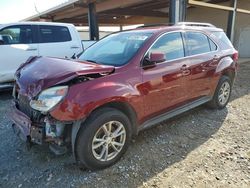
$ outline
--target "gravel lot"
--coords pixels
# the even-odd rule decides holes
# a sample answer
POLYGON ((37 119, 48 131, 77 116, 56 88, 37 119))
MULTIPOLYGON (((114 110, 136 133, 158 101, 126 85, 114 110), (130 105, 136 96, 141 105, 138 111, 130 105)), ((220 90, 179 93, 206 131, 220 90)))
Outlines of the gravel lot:
POLYGON ((47 147, 35 146, 29 152, 23 143, 12 133, 11 124, 6 115, 11 99, 11 92, 0 92, 0 187, 82 187, 192 187, 240 187, 238 188, 250 187, 250 63, 240 64, 240 70, 234 88, 231 101, 226 109, 220 111, 216 110, 209 110, 204 107, 200 107, 166 122, 163 123, 156 127, 141 133, 131 145, 124 157, 114 166, 105 170, 94 172, 82 170, 75 166, 73 158, 70 154, 58 157, 54 156, 47 147))

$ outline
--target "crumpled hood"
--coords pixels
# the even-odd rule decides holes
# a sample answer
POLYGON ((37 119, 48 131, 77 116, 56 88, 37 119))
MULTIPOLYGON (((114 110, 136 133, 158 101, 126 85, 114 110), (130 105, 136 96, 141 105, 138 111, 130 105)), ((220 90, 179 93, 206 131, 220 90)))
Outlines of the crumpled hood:
POLYGON ((64 59, 44 57, 31 57, 27 62, 20 66, 15 75, 17 84, 19 88, 19 93, 27 96, 31 98, 34 97, 43 90, 53 86, 59 84, 69 81, 79 76, 98 73, 110 73, 114 70, 114 66, 99 65, 94 63, 78 61, 73 61, 64 59))

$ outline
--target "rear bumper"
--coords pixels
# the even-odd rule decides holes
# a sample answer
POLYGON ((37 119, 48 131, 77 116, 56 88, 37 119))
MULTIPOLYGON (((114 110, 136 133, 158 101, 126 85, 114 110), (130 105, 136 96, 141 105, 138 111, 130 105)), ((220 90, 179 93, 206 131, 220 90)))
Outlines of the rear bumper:
POLYGON ((13 102, 11 106, 11 110, 9 114, 9 117, 10 119, 13 123, 13 129, 15 134, 25 141, 30 141, 39 144, 43 144, 45 136, 45 128, 36 124, 32 122, 28 116, 16 108, 16 106, 14 102, 13 102))

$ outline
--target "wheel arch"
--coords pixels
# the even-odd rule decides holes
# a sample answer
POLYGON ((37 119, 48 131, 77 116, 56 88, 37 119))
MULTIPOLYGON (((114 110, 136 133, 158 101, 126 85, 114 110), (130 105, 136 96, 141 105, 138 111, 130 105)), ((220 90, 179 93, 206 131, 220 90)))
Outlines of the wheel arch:
POLYGON ((228 77, 233 79, 235 75, 235 68, 236 70, 235 64, 232 58, 228 56, 227 56, 223 58, 222 58, 219 63, 217 67, 216 68, 216 73, 221 73, 221 75, 223 75, 228 76, 228 77))
POLYGON ((137 129, 138 121, 137 115, 135 110, 129 103, 122 101, 113 101, 109 102, 99 106, 91 111, 87 118, 94 112, 102 108, 109 107, 118 110, 123 113, 127 116, 131 123, 132 135, 135 136, 137 135, 138 131, 137 129))
POLYGON ((226 76, 229 77, 229 78, 233 84, 233 82, 235 77, 236 72, 235 74, 235 70, 229 68, 222 71, 222 76, 226 76))
POLYGON ((132 137, 135 137, 138 133, 137 125, 138 125, 137 115, 134 109, 130 104, 126 102, 116 101, 112 101, 99 106, 91 111, 88 116, 87 115, 84 119, 76 121, 72 126, 71 137, 71 142, 72 152, 76 162, 78 162, 78 158, 76 154, 76 142, 78 135, 79 132, 81 128, 84 128, 84 122, 88 120, 93 113, 104 108, 110 108, 118 110, 123 113, 127 116, 131 123, 132 137))

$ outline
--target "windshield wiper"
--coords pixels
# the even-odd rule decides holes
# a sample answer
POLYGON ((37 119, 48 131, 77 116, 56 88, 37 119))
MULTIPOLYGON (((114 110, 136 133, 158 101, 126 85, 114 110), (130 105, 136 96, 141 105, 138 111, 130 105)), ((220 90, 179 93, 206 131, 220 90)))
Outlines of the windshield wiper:
POLYGON ((92 60, 84 60, 86 61, 98 64, 96 61, 92 60))

